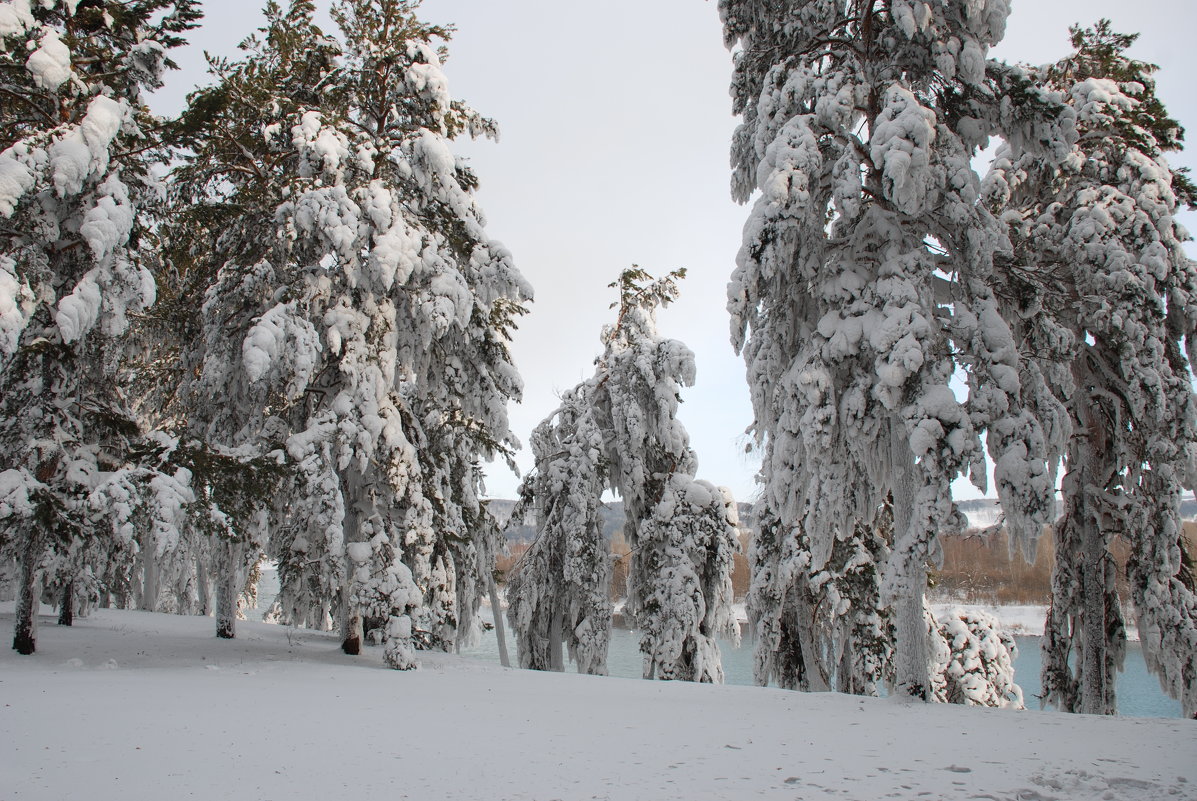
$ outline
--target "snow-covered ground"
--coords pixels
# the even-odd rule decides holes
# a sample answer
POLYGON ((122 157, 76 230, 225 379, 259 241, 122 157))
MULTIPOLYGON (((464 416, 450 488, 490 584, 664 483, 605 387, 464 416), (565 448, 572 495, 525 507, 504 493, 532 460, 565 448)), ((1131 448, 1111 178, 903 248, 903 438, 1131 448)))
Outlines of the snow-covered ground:
MULTIPOLYGON (((714 687, 509 670, 450 655, 424 654, 422 670, 402 673, 384 669, 375 648, 358 658, 343 657, 329 635, 241 621, 237 641, 217 641, 211 619, 101 609, 68 630, 43 617, 38 653, 30 658, 0 650, 0 800, 73 799, 129 801, 189 798, 296 801, 347 798, 429 801, 435 799, 624 799, 649 801, 715 799, 966 799, 1055 801, 1197 799, 1197 723, 900 704, 892 701, 745 687, 714 687)), ((0 628, 11 630, 11 604, 0 605, 0 628)))

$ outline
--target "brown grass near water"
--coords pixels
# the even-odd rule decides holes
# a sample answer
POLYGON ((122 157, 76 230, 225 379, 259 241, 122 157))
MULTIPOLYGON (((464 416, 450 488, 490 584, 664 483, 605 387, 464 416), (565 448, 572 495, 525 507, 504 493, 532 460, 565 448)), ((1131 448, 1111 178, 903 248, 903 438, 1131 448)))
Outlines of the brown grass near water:
MULTIPOLYGON (((1047 528, 1041 538, 1034 563, 1028 564, 1017 550, 1011 555, 1005 530, 983 536, 975 532, 941 538, 945 558, 943 568, 932 573, 932 596, 973 603, 1014 605, 1047 604, 1050 597, 1051 572, 1055 552, 1051 529, 1047 528)), ((630 550, 621 532, 617 531, 612 538, 613 569, 611 593, 612 600, 624 597, 630 550)), ((733 572, 733 586, 737 600, 742 600, 748 591, 750 579, 746 555, 750 533, 744 529, 740 534, 741 552, 736 554, 733 572)), ((1117 537, 1112 548, 1118 572, 1118 589, 1121 597, 1128 598, 1125 572, 1129 548, 1125 538, 1117 537)), ((512 543, 507 554, 499 557, 495 566, 501 580, 528 548, 528 543, 512 543)), ((1197 555, 1197 522, 1185 521, 1184 530, 1190 554, 1197 555)))

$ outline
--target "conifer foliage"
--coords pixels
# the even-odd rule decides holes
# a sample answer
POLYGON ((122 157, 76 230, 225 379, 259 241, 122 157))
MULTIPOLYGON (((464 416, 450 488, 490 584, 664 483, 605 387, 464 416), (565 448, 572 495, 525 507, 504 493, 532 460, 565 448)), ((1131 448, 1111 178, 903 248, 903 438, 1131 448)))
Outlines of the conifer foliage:
POLYGON ((1063 96, 1076 113, 1079 142, 1061 165, 1003 146, 986 183, 986 199, 1008 224, 1016 247, 1007 289, 1018 309, 1024 349, 1035 356, 1045 409, 1054 406, 1055 449, 1065 455, 1064 514, 1058 525, 1051 608, 1044 640, 1043 683, 1047 700, 1065 710, 1112 715, 1116 708, 1114 675, 1120 669, 1126 636, 1110 544, 1119 533, 1131 540, 1130 591, 1148 664, 1190 717, 1197 713, 1197 595, 1183 561, 1179 508, 1181 490, 1194 485, 1197 419, 1190 374, 1197 309, 1197 271, 1179 244, 1187 236, 1172 217, 1178 205, 1196 200, 1189 177, 1168 167, 1164 154, 1181 146, 1184 130, 1168 116, 1154 89, 1155 66, 1131 59, 1125 52, 1137 37, 1118 34, 1104 20, 1090 29, 1072 28, 1073 55, 1036 73, 1036 79, 1063 96))
POLYGON ((731 568, 737 541, 738 511, 729 491, 695 479, 698 459, 677 416, 681 389, 695 381, 694 354, 681 342, 662 338, 657 332, 656 309, 675 300, 684 269, 657 280, 636 267, 624 271, 612 287, 619 291, 617 323, 603 331, 604 353, 600 358, 595 385, 595 413, 604 434, 612 489, 623 498, 626 516, 624 535, 631 549, 625 613, 640 632, 645 678, 722 682, 723 675, 716 637, 738 642, 740 631, 732 613, 731 568))
MULTIPOLYGON (((1010 248, 1000 224, 979 204, 980 182, 969 162, 993 134, 1051 157, 1062 157, 1074 135, 1071 115, 1033 87, 1022 72, 988 61, 985 53, 1003 35, 1009 3, 853 0, 848 2, 721 0, 726 43, 735 49, 734 103, 743 120, 733 140, 733 197, 745 203, 758 191, 729 289, 733 344, 744 354, 755 415, 754 430, 763 447, 762 535, 755 549, 750 611, 758 636, 757 679, 786 676, 813 688, 838 669, 827 658, 856 648, 846 628, 831 648, 819 647, 813 615, 826 585, 818 583, 837 547, 877 528, 884 509, 892 510, 892 543, 883 563, 874 563, 882 606, 891 610, 895 641, 895 679, 900 693, 929 698, 930 633, 924 617, 925 572, 941 558, 936 536, 962 526, 949 489, 952 479, 966 473, 985 490, 983 433, 995 466, 996 488, 1015 539, 1031 549, 1052 509, 1043 430, 1028 408, 1015 341, 993 289, 994 255, 1010 248), (968 398, 958 401, 948 383, 958 369, 968 373, 968 398)), ((849 549, 875 560, 882 552, 865 539, 849 549)))
POLYGON ((563 395, 559 408, 533 431, 530 442, 536 464, 521 486, 522 499, 512 514, 516 520, 530 512, 536 521, 537 537, 508 580, 509 616, 517 636, 517 650, 521 667, 542 670, 563 670, 562 644, 581 673, 605 675, 613 606, 610 596, 611 565, 610 548, 602 530, 599 512, 608 481, 604 440, 593 413, 593 381, 584 382, 563 395))
POLYGON ((339 36, 327 36, 312 22, 313 5, 300 0, 285 10, 271 3, 262 37, 248 40, 243 61, 213 64, 218 83, 191 98, 195 116, 185 122, 195 153, 179 173, 180 191, 196 209, 203 235, 179 234, 178 251, 208 286, 198 326, 197 380, 183 390, 199 400, 226 391, 231 403, 196 417, 206 442, 261 453, 276 451, 297 469, 294 490, 273 529, 269 550, 279 562, 281 620, 319 625, 335 619, 348 652, 356 652, 369 629, 387 641, 387 660, 396 667, 412 667, 415 647, 453 648, 476 632, 476 599, 459 597, 459 588, 486 588, 474 538, 488 529, 480 502, 479 460, 503 453, 511 442, 505 406, 522 388, 507 349, 507 337, 531 292, 502 247, 488 239, 473 194, 477 179, 448 146, 456 135, 493 135, 494 125, 450 97, 441 65, 447 30, 418 21, 414 2, 347 0, 332 7, 339 36))
POLYGON ((694 356, 681 342, 659 337, 654 312, 675 298, 682 270, 657 281, 635 266, 610 286, 620 292, 618 321, 603 330, 604 353, 597 362, 595 375, 566 394, 560 407, 534 431, 532 442, 537 465, 521 487, 524 499, 519 510, 533 509, 539 536, 519 564, 509 587, 510 619, 516 632, 522 666, 562 670, 561 645, 565 641, 581 672, 604 673, 611 624, 610 549, 599 528, 598 509, 602 492, 609 487, 623 498, 626 515, 624 533, 632 549, 625 614, 641 634, 645 678, 719 682, 723 677, 717 637, 738 641, 739 629, 732 613, 731 571, 738 524, 737 508, 728 490, 695 479, 697 460, 683 426, 676 418, 681 388, 694 383, 694 356))
POLYGON ((153 303, 156 289, 147 265, 154 257, 148 221, 161 192, 152 170, 161 141, 158 126, 143 107, 143 92, 160 86, 161 74, 172 65, 166 55, 199 15, 192 0, 137 0, 113 5, 15 0, 0 5, 0 283, 0 556, 20 561, 20 580, 14 647, 23 654, 35 650, 34 612, 42 586, 60 589, 65 623, 74 605, 97 593, 99 585, 128 583, 138 521, 149 521, 167 537, 177 535, 177 512, 190 495, 187 471, 163 472, 152 460, 138 464, 136 450, 146 443, 126 396, 114 379, 123 362, 122 343, 131 315, 153 303))

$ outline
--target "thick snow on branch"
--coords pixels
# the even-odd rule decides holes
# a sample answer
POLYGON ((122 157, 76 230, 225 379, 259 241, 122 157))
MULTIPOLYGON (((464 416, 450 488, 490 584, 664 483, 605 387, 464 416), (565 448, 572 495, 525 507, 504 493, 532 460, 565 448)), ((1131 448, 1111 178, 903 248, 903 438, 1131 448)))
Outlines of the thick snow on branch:
POLYGON ((310 321, 297 313, 296 303, 278 303, 257 319, 247 332, 242 344, 242 363, 251 383, 260 381, 273 372, 286 378, 285 390, 288 397, 297 397, 303 392, 320 363, 322 347, 317 331, 310 321))
POLYGON ((31 518, 36 510, 30 497, 31 493, 44 486, 24 469, 7 469, 0 473, 0 520, 8 520, 14 518, 31 518))
POLYGON ((29 57, 26 64, 36 86, 55 91, 70 78, 72 72, 71 53, 69 49, 60 39, 57 32, 47 28, 40 41, 40 45, 29 57))
POLYGON ((64 297, 59 303, 55 315, 55 321, 61 333, 64 342, 71 343, 80 339, 93 328, 99 318, 102 301, 102 294, 98 280, 101 272, 99 268, 94 268, 83 277, 68 296, 64 297))
POLYGON ((0 37, 5 37, 17 35, 35 27, 37 23, 32 13, 31 6, 31 0, 8 0, 0 4, 0 37))
POLYGON ((6 257, 0 257, 0 352, 9 353, 15 351, 21 334, 33 313, 36 298, 29 286, 18 278, 15 271, 16 265, 12 260, 6 257))
POLYGON ((18 154, 27 154, 29 149, 18 143, 0 154, 0 214, 9 219, 13 214, 18 203, 24 194, 32 189, 35 184, 35 178, 28 166, 18 159, 18 154))
POLYGON ((59 197, 66 197, 79 194, 87 181, 104 173, 109 166, 111 145, 121 128, 125 117, 129 110, 126 102, 99 95, 89 103, 87 111, 79 125, 66 132, 49 147, 49 165, 54 186, 59 197))

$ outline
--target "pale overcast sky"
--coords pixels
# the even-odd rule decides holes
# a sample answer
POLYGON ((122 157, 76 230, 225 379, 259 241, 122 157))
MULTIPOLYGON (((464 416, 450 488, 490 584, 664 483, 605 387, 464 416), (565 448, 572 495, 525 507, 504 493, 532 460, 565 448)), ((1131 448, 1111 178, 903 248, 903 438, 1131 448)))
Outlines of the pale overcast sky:
MULTIPOLYGON (((757 461, 745 452, 745 429, 752 420, 742 363, 730 347, 724 294, 749 209, 730 201, 728 151, 734 125, 729 94, 730 56, 724 48, 716 4, 708 0, 606 0, 600 3, 538 2, 531 0, 424 0, 422 18, 457 26, 446 68, 453 94, 500 123, 500 142, 459 144, 481 179, 480 199, 491 236, 507 245, 536 292, 536 301, 516 337, 513 354, 526 383, 524 402, 511 410, 512 428, 522 440, 556 405, 556 395, 591 374, 602 325, 612 319, 610 283, 623 268, 635 262, 657 276, 681 266, 688 270, 680 301, 659 316, 662 334, 684 341, 698 357, 697 385, 685 392, 681 415, 700 458, 699 477, 729 486, 739 500, 752 500, 757 461)), ((1191 35, 1197 27, 1197 5, 1190 0, 1014 0, 1006 39, 992 54, 1009 60, 1044 64, 1068 53, 1067 26, 1110 17, 1117 31, 1142 33, 1133 55, 1160 65, 1158 91, 1171 113, 1197 138, 1197 87, 1191 35)), ((248 0, 206 2, 207 20, 190 38, 197 45, 175 56, 181 65, 156 103, 160 112, 177 111, 188 88, 204 80, 201 50, 232 56, 239 41, 262 22, 248 0)), ((518 480, 499 464, 489 470, 488 491, 496 497, 513 497, 518 480)), ((1172 163, 1197 167, 1197 157, 1186 152, 1172 163)), ((978 496, 963 480, 957 484, 960 498, 978 496)), ((1197 231, 1197 215, 1185 214, 1186 224, 1197 231)), ((523 470, 531 463, 526 451, 518 460, 523 470)))

